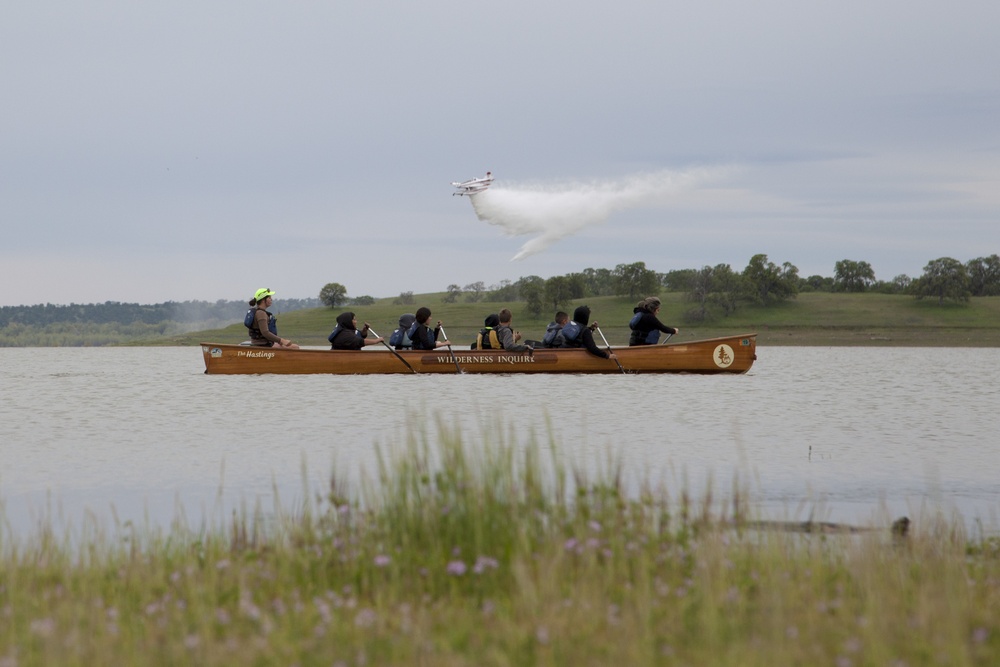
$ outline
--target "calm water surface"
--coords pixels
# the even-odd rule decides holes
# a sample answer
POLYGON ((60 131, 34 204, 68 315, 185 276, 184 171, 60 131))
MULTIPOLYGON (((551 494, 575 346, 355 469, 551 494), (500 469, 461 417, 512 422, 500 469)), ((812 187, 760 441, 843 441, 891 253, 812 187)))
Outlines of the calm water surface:
POLYGON ((958 512, 966 522, 996 532, 1000 510, 1000 385, 995 378, 1000 349, 758 348, 758 362, 746 376, 308 376, 206 376, 199 348, 0 349, 0 498, 8 528, 21 535, 43 520, 72 526, 94 516, 99 521, 129 520, 165 526, 180 515, 193 526, 227 516, 235 508, 274 507, 276 492, 281 505, 290 509, 327 487, 331 469, 354 483, 375 471, 374 447, 402 443, 408 428, 433 433, 437 417, 462 427, 463 439, 487 445, 500 439, 500 428, 519 442, 554 440, 563 462, 592 470, 605 469, 609 454, 622 459, 632 489, 644 478, 701 495, 710 485, 717 497, 730 494, 734 478, 749 489, 756 504, 770 516, 870 523, 905 514, 918 518, 932 512, 958 512))

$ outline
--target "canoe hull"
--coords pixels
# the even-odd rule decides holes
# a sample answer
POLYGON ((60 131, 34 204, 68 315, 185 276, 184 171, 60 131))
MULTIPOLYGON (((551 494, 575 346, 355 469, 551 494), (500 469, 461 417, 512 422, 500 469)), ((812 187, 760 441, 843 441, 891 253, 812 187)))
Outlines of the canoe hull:
MULTIPOLYGON (((462 373, 622 373, 615 361, 595 357, 583 349, 537 349, 533 354, 486 350, 455 350, 453 358, 446 347, 431 351, 400 351, 397 356, 381 346, 372 346, 358 351, 301 349, 291 350, 242 345, 201 343, 207 374, 367 374, 458 373, 460 368, 462 373)), ((613 348, 623 369, 628 373, 747 373, 756 358, 756 333, 672 344, 613 348)))

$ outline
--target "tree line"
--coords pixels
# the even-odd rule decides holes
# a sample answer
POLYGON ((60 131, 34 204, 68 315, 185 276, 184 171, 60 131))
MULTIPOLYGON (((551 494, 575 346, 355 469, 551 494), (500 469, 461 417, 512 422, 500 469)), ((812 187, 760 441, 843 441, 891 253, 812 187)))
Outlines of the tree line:
MULTIPOLYGON (((659 273, 642 262, 620 264, 612 269, 596 268, 545 278, 532 275, 487 286, 483 281, 446 286, 443 301, 523 303, 526 312, 536 316, 563 308, 573 301, 596 296, 626 296, 636 300, 662 291, 681 292, 691 305, 684 318, 695 322, 732 314, 744 303, 771 305, 810 291, 847 292, 875 292, 910 295, 918 299, 965 302, 974 297, 1000 295, 1000 256, 994 254, 963 262, 946 256, 929 262, 920 277, 897 276, 888 281, 879 281, 869 262, 845 259, 835 263, 832 277, 815 275, 802 278, 793 263, 773 264, 766 254, 755 254, 739 272, 727 264, 659 273)), ((47 345, 106 345, 224 326, 241 321, 248 305, 245 300, 169 302, 149 305, 108 301, 102 303, 58 305, 0 306, 0 346, 47 345)), ((325 306, 370 305, 376 301, 370 296, 348 297, 346 286, 330 282, 320 290, 319 298, 281 299, 282 312, 325 306)), ((394 301, 402 306, 415 304, 414 293, 402 292, 394 301)))
MULTIPOLYGON (((688 321, 704 321, 717 314, 729 316, 742 304, 754 303, 766 306, 795 297, 799 293, 818 291, 833 292, 873 292, 911 295, 918 299, 933 298, 942 303, 946 300, 962 302, 972 297, 1000 295, 1000 257, 996 254, 963 262, 947 257, 932 260, 925 266, 923 274, 915 279, 901 274, 888 281, 877 280, 870 262, 846 259, 835 262, 833 277, 816 276, 800 277, 798 268, 787 261, 777 266, 765 254, 755 254, 741 272, 726 264, 658 273, 641 262, 617 265, 614 269, 595 268, 547 278, 531 275, 488 286, 482 281, 461 285, 455 283, 447 286, 443 301, 453 303, 461 299, 467 302, 524 302, 527 313, 537 316, 546 311, 557 310, 576 300, 597 296, 626 296, 636 299, 663 291, 682 292, 693 307, 684 315, 688 321)), ((348 304, 347 288, 339 283, 329 283, 320 290, 320 301, 333 308, 348 304)), ((413 292, 402 292, 393 302, 400 305, 414 304, 413 292)), ((366 295, 354 301, 360 306, 375 300, 366 295)))
MULTIPOLYGON (((0 306, 0 347, 25 346, 94 346, 118 344, 132 340, 146 339, 227 325, 242 320, 248 306, 246 301, 219 300, 214 302, 202 301, 168 302, 147 305, 109 301, 102 303, 58 305, 49 303, 26 306, 0 306)), ((281 299, 282 312, 319 307, 323 304, 316 298, 301 299, 281 299)))

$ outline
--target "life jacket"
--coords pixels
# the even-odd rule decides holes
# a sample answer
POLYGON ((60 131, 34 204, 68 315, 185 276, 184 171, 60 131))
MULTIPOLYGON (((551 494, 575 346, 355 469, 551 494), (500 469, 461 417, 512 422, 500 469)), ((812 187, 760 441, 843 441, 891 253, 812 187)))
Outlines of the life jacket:
POLYGON ((334 341, 338 335, 347 330, 338 323, 328 337, 328 341, 333 345, 334 341))
POLYGON ((546 332, 542 340, 543 347, 550 348, 562 347, 565 339, 563 333, 563 326, 556 323, 552 323, 547 327, 546 332))
POLYGON ((484 350, 482 349, 503 349, 495 329, 492 327, 486 327, 479 332, 474 349, 484 350))
POLYGON ((564 347, 581 347, 583 344, 581 334, 584 327, 580 324, 574 321, 571 321, 564 325, 561 331, 564 339, 563 344, 564 347))
POLYGON ((412 342, 413 349, 418 350, 432 350, 436 348, 433 334, 433 330, 425 325, 423 329, 425 334, 422 340, 417 336, 417 332, 421 325, 415 321, 408 330, 406 334, 412 342))
POLYGON ((635 313, 629 323, 629 327, 632 331, 630 335, 629 346, 642 345, 655 345, 659 342, 660 331, 655 329, 648 331, 643 331, 636 328, 638 325, 644 313, 641 311, 635 313))
MULTIPOLYGON (((248 327, 250 339, 258 340, 265 339, 261 333, 256 324, 255 314, 258 309, 255 305, 247 311, 244 321, 244 326, 248 327)), ((268 316, 268 329, 273 335, 277 336, 276 325, 276 318, 269 311, 265 311, 268 316)))
POLYGON ((408 334, 408 330, 403 328, 396 328, 390 336, 389 343, 390 345, 397 349, 412 349, 412 341, 408 334))
POLYGON ((406 313, 400 316, 398 323, 398 327, 394 330, 389 339, 389 344, 396 349, 412 349, 413 345, 409 333, 410 330, 415 321, 415 316, 410 313, 406 313))

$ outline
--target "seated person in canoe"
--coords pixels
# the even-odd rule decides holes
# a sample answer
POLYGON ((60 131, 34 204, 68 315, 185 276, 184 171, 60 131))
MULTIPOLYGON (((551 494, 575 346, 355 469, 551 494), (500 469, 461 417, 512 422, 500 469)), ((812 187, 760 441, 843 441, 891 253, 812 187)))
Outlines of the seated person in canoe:
POLYGON ((430 309, 426 307, 422 307, 417 310, 415 317, 415 321, 408 334, 412 342, 413 350, 433 350, 438 347, 442 347, 450 345, 449 341, 445 340, 441 341, 437 340, 440 334, 442 327, 442 321, 437 321, 436 327, 432 330, 426 325, 432 314, 430 309))
POLYGON ((383 338, 379 337, 368 338, 370 326, 368 322, 364 322, 364 327, 358 331, 355 313, 351 312, 340 313, 336 319, 336 326, 328 338, 331 344, 331 349, 338 350, 360 350, 365 346, 383 342, 383 338))
POLYGON ((585 347, 590 354, 607 359, 618 360, 611 350, 601 350, 594 341, 593 332, 597 327, 598 323, 588 324, 591 311, 587 305, 576 308, 573 315, 573 319, 563 327, 562 332, 564 338, 563 347, 568 348, 574 348, 585 347))
POLYGON ((628 325, 631 330, 629 346, 644 345, 654 345, 658 343, 661 332, 671 335, 679 334, 679 329, 665 325, 657 317, 661 307, 661 302, 658 297, 652 296, 640 301, 634 309, 634 314, 628 325))
POLYGON ((249 302, 250 308, 244 322, 249 331, 250 343, 255 346, 278 347, 289 349, 299 349, 298 345, 285 338, 278 336, 276 328, 276 317, 266 309, 272 305, 274 292, 266 288, 257 289, 254 296, 249 302))

